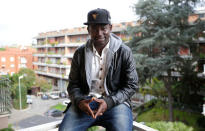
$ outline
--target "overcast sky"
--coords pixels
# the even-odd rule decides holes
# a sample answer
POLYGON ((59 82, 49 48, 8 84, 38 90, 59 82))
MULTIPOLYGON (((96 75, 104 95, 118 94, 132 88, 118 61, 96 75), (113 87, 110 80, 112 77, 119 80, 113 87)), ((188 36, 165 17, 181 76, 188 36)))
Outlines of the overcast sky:
POLYGON ((110 10, 112 23, 126 22, 136 20, 136 16, 132 8, 137 1, 138 0, 0 0, 0 46, 5 45, 11 45, 15 44, 22 45, 29 45, 36 40, 32 38, 38 35, 38 33, 68 28, 79 27, 83 26, 83 23, 86 22, 87 17, 87 13, 91 10, 97 8, 104 8, 110 10))

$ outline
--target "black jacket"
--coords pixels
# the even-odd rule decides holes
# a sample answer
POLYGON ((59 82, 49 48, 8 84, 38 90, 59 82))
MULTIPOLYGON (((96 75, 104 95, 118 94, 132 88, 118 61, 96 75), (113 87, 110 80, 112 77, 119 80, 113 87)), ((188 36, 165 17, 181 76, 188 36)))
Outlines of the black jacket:
MULTIPOLYGON (((131 97, 135 92, 138 87, 138 78, 135 65, 135 62, 133 58, 132 53, 129 47, 124 44, 123 43, 119 37, 111 33, 110 36, 110 44, 107 56, 106 67, 107 70, 105 71, 106 75, 104 86, 106 86, 108 90, 109 94, 108 96, 102 98, 106 101, 108 108, 109 109, 116 105, 123 103, 128 103, 130 106, 130 99, 131 97)), ((92 50, 92 45, 90 40, 88 40, 88 42, 77 49, 72 60, 71 68, 69 78, 68 92, 72 103, 77 106, 80 100, 83 100, 89 94, 91 85, 91 79, 92 59, 93 55, 92 50)))

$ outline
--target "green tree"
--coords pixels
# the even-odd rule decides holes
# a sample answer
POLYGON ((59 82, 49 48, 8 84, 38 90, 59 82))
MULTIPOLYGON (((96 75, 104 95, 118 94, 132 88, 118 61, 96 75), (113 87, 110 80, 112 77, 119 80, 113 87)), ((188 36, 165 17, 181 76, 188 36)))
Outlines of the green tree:
MULTIPOLYGON (((180 81, 177 82, 174 86, 175 89, 174 90, 175 101, 179 102, 177 103, 182 103, 191 107, 196 107, 198 106, 200 110, 203 103, 203 96, 199 94, 199 92, 203 92, 203 88, 205 88, 205 82, 204 78, 198 77, 198 71, 194 70, 196 69, 196 65, 193 65, 193 63, 191 60, 187 61, 183 61, 186 63, 182 64, 187 66, 180 67, 180 64, 179 66, 181 70, 179 71, 181 75, 180 81)), ((201 110, 200 111, 201 113, 201 110)))
POLYGON ((9 80, 11 80, 11 91, 13 97, 15 95, 15 91, 17 86, 15 85, 18 85, 18 80, 19 74, 15 74, 17 73, 13 74, 12 76, 8 76, 9 80))
POLYGON ((174 74, 174 71, 178 71, 177 65, 182 64, 184 60, 178 53, 180 48, 185 48, 196 49, 197 45, 194 40, 198 38, 198 34, 202 32, 204 28, 204 23, 199 18, 191 24, 189 23, 188 18, 190 15, 194 13, 194 6, 197 0, 139 0, 135 7, 136 14, 140 16, 140 20, 139 21, 140 25, 135 27, 130 27, 128 30, 129 34, 132 35, 132 39, 129 44, 133 50, 134 56, 137 62, 137 70, 141 78, 140 81, 142 84, 146 82, 146 79, 150 79, 153 77, 157 77, 163 80, 165 89, 166 89, 168 97, 168 106, 170 115, 169 116, 170 121, 173 121, 173 93, 172 85, 176 82, 173 76, 177 76, 179 74, 174 74))
POLYGON ((33 70, 26 68, 21 68, 19 72, 18 73, 19 76, 24 75, 24 78, 22 79, 22 83, 24 83, 24 84, 27 88, 28 89, 29 89, 33 86, 36 79, 35 72, 33 70))
MULTIPOLYGON (((148 88, 143 90, 146 90, 146 94, 150 94, 156 97, 157 99, 158 97, 158 100, 162 101, 166 101, 167 93, 164 87, 164 82, 160 80, 159 80, 155 77, 154 76, 150 82, 148 79, 145 85, 145 87, 149 87, 148 88)), ((142 87, 141 89, 143 89, 142 87)))
POLYGON ((46 80, 41 78, 37 78, 35 84, 36 82, 35 86, 40 87, 41 91, 44 92, 48 91, 52 89, 52 85, 46 81, 46 80))

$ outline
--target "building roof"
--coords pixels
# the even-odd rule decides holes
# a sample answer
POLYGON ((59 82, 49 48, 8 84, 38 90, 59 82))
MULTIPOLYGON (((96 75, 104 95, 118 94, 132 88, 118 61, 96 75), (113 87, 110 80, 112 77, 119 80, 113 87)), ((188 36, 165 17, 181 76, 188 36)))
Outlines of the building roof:
MULTIPOLYGON (((39 35, 33 38, 37 39, 41 39, 49 37, 62 37, 66 36, 79 35, 86 35, 88 34, 87 29, 87 27, 85 26, 81 27, 77 27, 69 29, 63 29, 58 31, 56 30, 57 31, 42 32, 38 34, 39 35)), ((129 26, 133 26, 137 24, 134 22, 121 22, 123 23, 116 24, 112 24, 113 26, 112 32, 120 32, 124 30, 129 26)))

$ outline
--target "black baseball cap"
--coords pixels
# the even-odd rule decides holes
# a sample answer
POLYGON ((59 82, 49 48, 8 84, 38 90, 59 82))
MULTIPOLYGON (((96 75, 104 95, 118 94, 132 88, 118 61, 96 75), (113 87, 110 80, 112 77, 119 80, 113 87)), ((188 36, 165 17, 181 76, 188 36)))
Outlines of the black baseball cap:
POLYGON ((83 24, 85 25, 94 24, 111 24, 111 19, 109 11, 105 10, 107 9, 102 9, 98 8, 93 10, 92 10, 88 13, 87 18, 87 22, 83 24))

